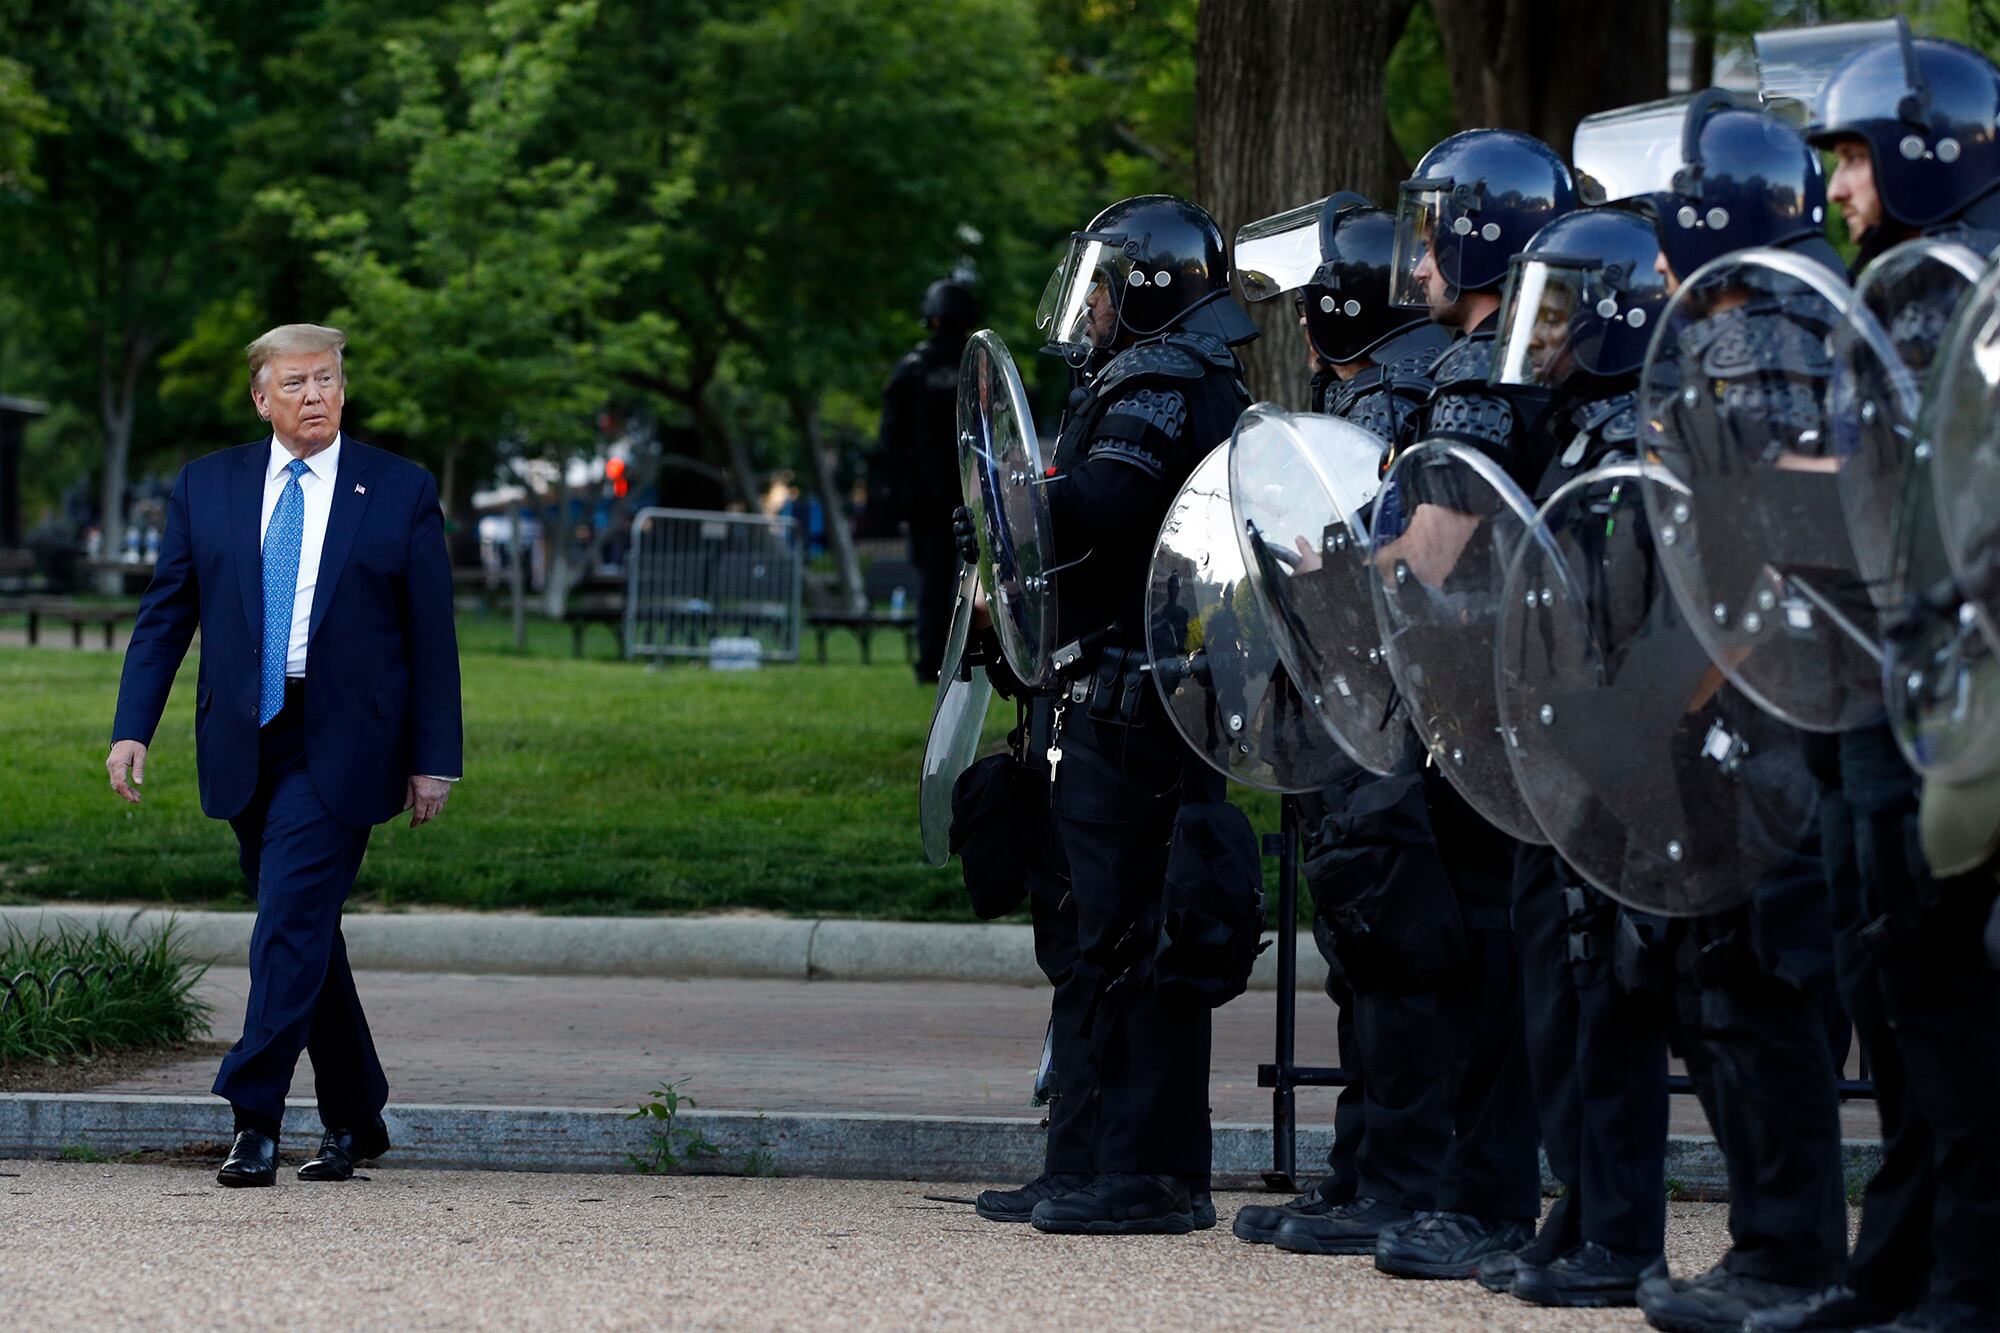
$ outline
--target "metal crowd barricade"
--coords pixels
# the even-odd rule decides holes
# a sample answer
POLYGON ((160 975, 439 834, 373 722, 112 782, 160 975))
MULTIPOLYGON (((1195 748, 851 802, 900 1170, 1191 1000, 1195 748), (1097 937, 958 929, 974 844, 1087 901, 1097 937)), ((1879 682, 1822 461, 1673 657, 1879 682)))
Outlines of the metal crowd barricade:
POLYGON ((626 656, 659 659, 746 656, 744 640, 754 641, 760 660, 796 662, 799 655, 804 554, 795 518, 649 507, 634 515, 628 558, 625 637, 626 656))

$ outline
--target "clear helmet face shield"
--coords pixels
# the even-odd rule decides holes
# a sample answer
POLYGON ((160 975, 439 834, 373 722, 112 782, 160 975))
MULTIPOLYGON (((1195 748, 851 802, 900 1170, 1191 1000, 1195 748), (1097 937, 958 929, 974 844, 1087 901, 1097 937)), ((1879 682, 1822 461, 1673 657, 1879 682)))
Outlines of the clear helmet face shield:
MULTIPOLYGON (((1449 236, 1453 220, 1447 217, 1452 183, 1446 181, 1413 180, 1401 185, 1391 265, 1391 305, 1421 310, 1432 308, 1426 284, 1444 283, 1443 301, 1456 300, 1455 269, 1448 238, 1440 248, 1439 241, 1449 236)), ((1455 220, 1470 231, 1471 221, 1462 215, 1455 220)))
POLYGON ((1245 225, 1236 235, 1233 261, 1245 298, 1253 302, 1264 301, 1303 287, 1312 280, 1321 263, 1320 222, 1327 199, 1321 199, 1245 225))
POLYGON ((1687 114, 1693 98, 1684 96, 1615 109, 1587 116, 1579 123, 1573 142, 1572 158, 1577 175, 1594 183, 1596 197, 1591 202, 1609 202, 1669 191, 1683 163, 1683 143, 1687 114))
POLYGON ((1908 28, 1904 20, 1900 18, 1832 24, 1761 32, 1752 37, 1758 66, 1759 96, 1767 109, 1801 125, 1818 119, 1820 93, 1833 70, 1858 50, 1887 42, 1908 43, 1908 28))
POLYGON ((1143 280, 1124 253, 1121 237, 1078 232, 1072 239, 1069 251, 1047 287, 1036 320, 1049 346, 1076 365, 1093 351, 1112 347, 1116 340, 1125 285, 1133 275, 1143 280))
POLYGON ((1601 264, 1587 258, 1525 255, 1513 259, 1503 298, 1492 380, 1496 383, 1557 388, 1578 371, 1598 373, 1607 330, 1616 322, 1633 321, 1628 327, 1642 331, 1649 317, 1640 306, 1626 307, 1601 264))

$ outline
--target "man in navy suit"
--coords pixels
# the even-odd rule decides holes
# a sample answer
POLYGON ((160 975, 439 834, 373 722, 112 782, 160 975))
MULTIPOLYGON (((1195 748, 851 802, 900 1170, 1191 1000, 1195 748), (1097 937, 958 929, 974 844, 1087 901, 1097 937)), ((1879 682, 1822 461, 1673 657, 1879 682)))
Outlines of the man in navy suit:
POLYGON ((138 804, 147 753, 178 669, 197 627, 203 634, 195 706, 199 788, 204 813, 231 822, 258 909, 249 954, 251 985, 242 1037, 225 1057, 212 1090, 233 1106, 237 1137, 218 1178, 224 1186, 273 1185, 281 1117, 299 1053, 311 1053, 324 1138, 300 1178, 339 1181, 390 1147, 381 1115, 388 1091, 350 971, 339 920, 373 826, 411 810, 413 827, 437 817, 462 769, 462 721, 451 578, 435 481, 423 468, 341 435, 345 335, 316 325, 286 325, 248 346, 252 402, 273 430, 268 438, 200 458, 182 469, 173 489, 154 579, 142 602, 125 660, 107 769, 116 794, 138 804))

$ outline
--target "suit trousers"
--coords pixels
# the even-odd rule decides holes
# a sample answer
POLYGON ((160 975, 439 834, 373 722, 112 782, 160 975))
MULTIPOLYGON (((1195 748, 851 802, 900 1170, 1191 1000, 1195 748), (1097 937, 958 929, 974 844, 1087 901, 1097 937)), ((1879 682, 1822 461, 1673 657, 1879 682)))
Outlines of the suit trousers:
POLYGON ((1621 989, 1612 970, 1619 911, 1546 846, 1522 845, 1518 851, 1513 924, 1520 961, 1529 1057, 1541 1134, 1552 1174, 1565 1188, 1547 1212, 1540 1231, 1541 1248, 1558 1257, 1589 1241, 1629 1254, 1657 1255, 1663 1250, 1665 1214, 1664 1159, 1668 1118, 1667 1041, 1664 1019, 1655 1006, 1621 989))
POLYGON ((341 912, 360 865, 370 832, 335 821, 321 800, 305 763, 302 690, 289 681, 284 709, 260 732, 260 772, 253 802, 230 823, 239 841, 241 867, 258 905, 249 954, 251 982, 242 1036, 225 1056, 212 1089, 244 1115, 276 1125, 281 1119, 300 1052, 311 1053, 320 1119, 327 1128, 351 1128, 371 1122, 387 1103, 387 1085, 355 987, 340 928, 341 912))

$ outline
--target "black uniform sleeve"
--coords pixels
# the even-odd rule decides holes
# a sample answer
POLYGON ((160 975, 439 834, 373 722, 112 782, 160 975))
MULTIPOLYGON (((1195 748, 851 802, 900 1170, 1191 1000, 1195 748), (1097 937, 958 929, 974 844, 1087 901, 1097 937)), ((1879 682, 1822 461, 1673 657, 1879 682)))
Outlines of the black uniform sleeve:
POLYGON ((889 480, 890 502, 897 518, 910 517, 911 480, 919 461, 918 435, 921 427, 923 381, 921 368, 915 356, 906 356, 897 366, 884 390, 878 437, 878 448, 887 467, 884 474, 889 480))

